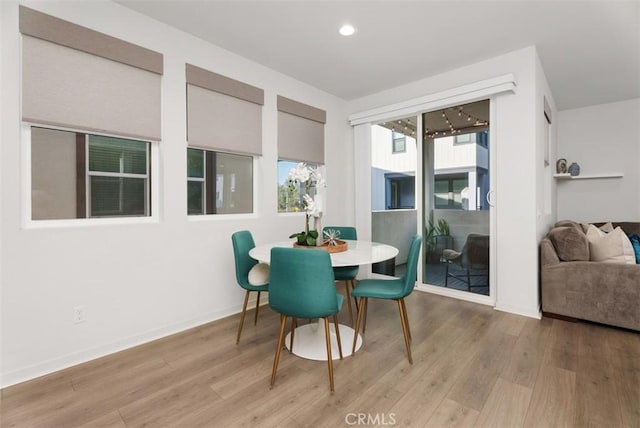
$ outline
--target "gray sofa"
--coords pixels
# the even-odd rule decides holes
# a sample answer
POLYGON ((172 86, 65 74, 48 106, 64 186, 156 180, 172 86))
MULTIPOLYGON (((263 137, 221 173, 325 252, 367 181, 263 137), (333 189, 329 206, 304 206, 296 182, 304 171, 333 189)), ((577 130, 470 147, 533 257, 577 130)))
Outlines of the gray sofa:
MULTIPOLYGON (((541 294, 542 310, 545 315, 587 320, 640 331, 640 264, 620 264, 589 261, 589 244, 580 224, 570 221, 557 222, 554 227, 540 243, 541 294)), ((640 223, 630 223, 613 223, 614 227, 620 226, 626 234, 640 234, 640 223)))

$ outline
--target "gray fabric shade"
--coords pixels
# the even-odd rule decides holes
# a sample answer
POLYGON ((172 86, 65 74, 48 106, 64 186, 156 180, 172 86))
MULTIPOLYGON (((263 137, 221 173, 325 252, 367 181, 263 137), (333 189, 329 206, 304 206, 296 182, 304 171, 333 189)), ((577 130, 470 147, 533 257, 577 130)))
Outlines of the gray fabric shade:
POLYGON ((19 28, 22 35, 27 35, 81 51, 136 67, 158 74, 163 74, 163 55, 159 53, 125 41, 37 11, 20 5, 19 10, 19 28))
POLYGON ((324 124, 326 120, 326 112, 316 108, 278 95, 278 158, 283 159, 318 164, 324 164, 324 124))
POLYGON ((263 90, 212 72, 187 64, 186 70, 187 88, 187 139, 190 146, 222 152, 241 153, 255 155, 262 155, 262 106, 264 98, 263 90))
POLYGON ((161 140, 161 74, 163 70, 163 55, 158 53, 72 23, 20 6, 20 29, 22 36, 22 120, 37 124, 58 126, 91 132, 97 132, 157 141, 161 140))
POLYGON ((22 117, 24 121, 45 125, 53 125, 91 132, 98 132, 160 141, 161 137, 161 76, 150 72, 28 36, 23 36, 23 60, 22 117))

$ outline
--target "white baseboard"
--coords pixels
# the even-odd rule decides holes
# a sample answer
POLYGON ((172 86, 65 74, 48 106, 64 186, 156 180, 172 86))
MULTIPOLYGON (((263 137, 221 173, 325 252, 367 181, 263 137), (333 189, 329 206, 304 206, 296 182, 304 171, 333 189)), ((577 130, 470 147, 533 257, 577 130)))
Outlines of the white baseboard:
POLYGON ((419 284, 415 289, 419 291, 426 292, 433 294, 454 298, 458 300, 462 300, 489 306, 494 306, 495 304, 494 300, 489 296, 481 295, 462 291, 444 287, 425 284, 419 284))
POLYGON ((494 309, 515 314, 537 319, 542 319, 542 313, 539 309, 535 309, 525 308, 507 305, 497 303, 494 309))
MULTIPOLYGON (((123 339, 88 349, 72 353, 34 365, 3 374, 0 380, 0 389, 23 382, 102 357, 146 343, 202 325, 241 312, 242 304, 223 310, 209 313, 202 316, 167 326, 155 329, 123 339)), ((247 308, 255 308, 255 297, 252 303, 251 298, 247 308)), ((263 299, 266 305, 267 300, 261 297, 261 304, 263 299)))

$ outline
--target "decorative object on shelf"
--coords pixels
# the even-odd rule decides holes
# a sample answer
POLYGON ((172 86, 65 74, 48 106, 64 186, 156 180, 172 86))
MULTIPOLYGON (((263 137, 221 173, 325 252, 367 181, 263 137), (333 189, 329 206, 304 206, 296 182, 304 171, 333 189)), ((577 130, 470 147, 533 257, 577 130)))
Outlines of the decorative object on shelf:
POLYGON ((562 174, 567 173, 567 160, 563 158, 559 159, 558 159, 556 163, 556 171, 558 174, 562 174))
POLYGON ((580 166, 575 162, 574 162, 569 166, 568 171, 571 176, 578 176, 580 173, 580 166))
POLYGON ((297 184, 304 185, 305 192, 302 199, 302 206, 305 212, 305 226, 302 232, 292 234, 288 238, 296 238, 296 244, 299 246, 314 246, 318 245, 318 230, 321 230, 320 221, 322 214, 322 204, 321 197, 317 192, 314 198, 310 196, 312 186, 317 189, 325 186, 325 182, 317 168, 311 168, 301 161, 296 167, 291 169, 288 176, 288 186, 293 190, 297 189, 297 184), (314 229, 310 229, 309 221, 312 216, 314 219, 314 229))

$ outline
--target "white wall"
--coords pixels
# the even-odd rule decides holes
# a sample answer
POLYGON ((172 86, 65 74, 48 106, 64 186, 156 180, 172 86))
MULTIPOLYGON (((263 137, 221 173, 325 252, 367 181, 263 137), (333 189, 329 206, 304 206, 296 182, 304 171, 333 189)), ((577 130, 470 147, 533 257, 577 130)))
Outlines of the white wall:
MULTIPOLYGON (((495 115, 490 118, 496 130, 491 146, 497 153, 497 164, 492 185, 495 190, 495 200, 498 225, 496 232, 497 245, 496 308, 535 317, 539 317, 539 306, 537 274, 538 270, 538 242, 536 216, 537 156, 539 145, 537 129, 536 98, 536 51, 533 46, 445 73, 355 100, 349 104, 349 110, 352 114, 408 100, 508 73, 515 74, 518 86, 515 93, 502 94, 495 97, 495 115)), ((368 189, 369 185, 357 174, 357 189, 368 189)), ((365 149, 356 145, 356 151, 365 149)))
POLYGON ((558 219, 571 219, 582 222, 613 221, 640 221, 640 174, 637 169, 640 164, 640 98, 625 101, 598 105, 577 109, 561 111, 558 116, 558 158, 566 158, 569 163, 576 162, 580 165, 581 174, 623 173, 625 177, 621 178, 558 181, 557 189, 558 219))
POLYGON ((1 2, 1 162, 2 221, 0 231, 2 237, 1 272, 2 297, 1 318, 1 384, 5 386, 237 312, 241 306, 243 292, 235 283, 230 234, 241 229, 251 229, 258 244, 281 239, 302 227, 302 215, 277 215, 277 124, 276 97, 278 94, 327 110, 325 149, 327 183, 325 224, 354 224, 354 193, 352 133, 347 123, 346 105, 342 100, 110 2, 45 2, 26 4, 33 8, 163 53, 165 70, 162 80, 162 134, 159 167, 153 174, 159 185, 159 210, 154 221, 143 224, 33 228, 22 228, 21 200, 30 196, 21 192, 21 168, 28 160, 20 159, 20 64, 17 2, 1 2), (265 89, 263 116, 263 157, 257 161, 257 211, 255 215, 188 219, 186 215, 185 61, 265 89), (87 321, 81 324, 72 324, 72 307, 85 304, 87 321))
POLYGON ((535 106, 536 140, 537 144, 536 151, 536 200, 537 232, 538 242, 545 235, 556 220, 557 209, 556 198, 556 180, 551 177, 555 172, 555 156, 557 149, 557 132, 559 119, 553 98, 540 59, 536 53, 535 64, 536 87, 535 106), (544 115, 544 103, 545 97, 551 110, 552 122, 548 129, 547 120, 544 115), (545 165, 545 148, 547 128, 549 133, 548 165, 545 165))

